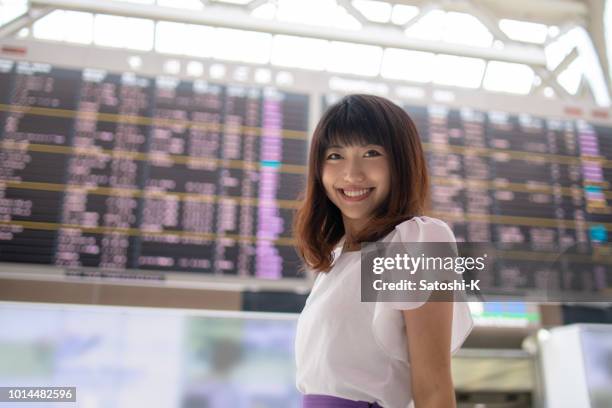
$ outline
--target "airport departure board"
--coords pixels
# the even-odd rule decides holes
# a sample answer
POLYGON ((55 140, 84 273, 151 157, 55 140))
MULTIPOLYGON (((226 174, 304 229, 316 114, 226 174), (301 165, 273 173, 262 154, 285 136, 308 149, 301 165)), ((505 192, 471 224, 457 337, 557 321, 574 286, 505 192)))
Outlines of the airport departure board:
POLYGON ((55 265, 68 268, 93 267, 110 270, 133 270, 184 271, 275 279, 298 276, 299 260, 291 243, 291 217, 305 180, 307 152, 308 95, 283 92, 273 88, 221 85, 197 80, 187 81, 171 77, 143 77, 130 73, 115 73, 92 69, 63 69, 46 64, 0 60, 0 262, 21 262, 55 265))
POLYGON ((482 276, 485 286, 499 288, 501 293, 518 294, 530 289, 550 289, 580 292, 609 292, 612 284, 612 128, 574 119, 546 119, 527 114, 515 115, 492 111, 484 112, 471 109, 451 109, 441 106, 418 107, 404 106, 417 126, 425 147, 432 183, 432 214, 448 222, 459 241, 492 243, 496 248, 521 249, 495 261, 495 273, 482 276))
MULTIPOLYGON (((53 265, 68 268, 92 267, 107 270, 149 270, 244 276, 272 279, 302 276, 291 236, 291 219, 306 177, 309 114, 309 95, 286 92, 272 88, 215 84, 199 80, 188 81, 168 76, 149 77, 90 69, 65 69, 46 64, 0 60, 0 262, 20 262, 53 265)), ((432 215, 449 223, 459 241, 522 245, 526 250, 538 253, 572 251, 572 256, 564 260, 562 286, 582 291, 612 288, 612 128, 582 120, 432 106, 404 106, 419 130, 425 148, 432 181, 432 215)), ((487 277, 489 286, 515 290, 546 286, 541 274, 526 275, 520 272, 531 261, 518 257, 495 264, 495 273, 487 277)), ((334 99, 325 97, 322 104, 327 107, 334 99)))

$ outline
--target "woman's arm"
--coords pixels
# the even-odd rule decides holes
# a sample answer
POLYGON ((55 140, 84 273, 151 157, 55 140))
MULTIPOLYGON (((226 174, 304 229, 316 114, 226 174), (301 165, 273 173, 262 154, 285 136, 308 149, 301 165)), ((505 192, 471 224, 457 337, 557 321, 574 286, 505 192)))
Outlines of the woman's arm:
POLYGON ((415 408, 456 408, 456 403, 451 373, 451 356, 450 349, 453 313, 453 302, 434 302, 430 301, 418 308, 410 310, 402 310, 404 317, 408 339, 408 349, 410 357, 413 396, 415 403, 415 408))

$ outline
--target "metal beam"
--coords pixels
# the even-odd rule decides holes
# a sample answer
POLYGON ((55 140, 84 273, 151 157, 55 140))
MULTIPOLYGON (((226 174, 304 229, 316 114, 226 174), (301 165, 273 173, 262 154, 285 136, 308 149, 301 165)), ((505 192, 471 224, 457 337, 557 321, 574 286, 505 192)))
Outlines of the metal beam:
POLYGON ((534 70, 540 77, 542 81, 542 84, 536 88, 531 90, 531 94, 535 94, 545 87, 541 86, 545 83, 553 89, 560 98, 570 101, 576 98, 567 92, 567 90, 558 83, 555 78, 552 77, 549 71, 547 71, 543 68, 538 68, 534 70))
POLYGON ((441 8, 436 4, 431 2, 427 2, 422 5, 419 9, 419 13, 408 21, 402 25, 402 30, 406 30, 416 24, 431 11, 441 8))
POLYGON ((604 20, 605 4, 605 0, 589 0, 590 12, 588 23, 586 27, 598 57, 599 63, 604 73, 604 78, 609 90, 611 87, 609 57, 607 52, 604 20))
POLYGON ((161 20, 262 32, 273 34, 281 34, 377 46, 430 52, 518 63, 534 66, 545 66, 546 59, 544 53, 540 48, 531 46, 516 46, 508 47, 503 50, 451 44, 441 42, 412 39, 408 38, 393 28, 367 27, 358 31, 352 31, 294 23, 257 19, 250 16, 246 11, 227 8, 220 6, 212 6, 200 12, 143 4, 128 3, 111 0, 98 1, 94 0, 30 0, 31 5, 37 6, 105 14, 161 20))
MULTIPOLYGON (((589 15, 589 8, 584 1, 566 0, 478 0, 476 5, 481 6, 494 13, 501 18, 512 18, 521 20, 547 24, 559 24, 569 19, 586 19, 589 15)), ((454 10, 465 7, 464 1, 448 0, 439 0, 440 7, 447 10, 454 10)), ((393 4, 402 4, 411 5, 419 7, 428 1, 410 0, 385 0, 393 4)))
POLYGON ((560 87, 556 79, 566 68, 580 56, 578 50, 575 46, 568 55, 567 54, 559 64, 555 67, 553 71, 541 70, 540 71, 536 70, 539 75, 541 79, 541 84, 534 89, 533 92, 538 92, 547 86, 554 88, 557 92, 561 91, 561 93, 565 95, 570 96, 570 94, 565 91, 565 88, 560 87))
POLYGON ((265 4, 270 3, 275 0, 253 0, 246 5, 246 6, 249 11, 251 11, 265 4))
POLYGON ((468 12, 479 20, 491 33, 495 39, 501 41, 505 43, 509 43, 513 42, 499 27, 499 18, 492 13, 480 4, 477 5, 472 1, 468 3, 468 12))
POLYGON ((557 35, 553 37, 549 36, 542 46, 546 47, 555 42, 573 29, 577 26, 579 25, 579 23, 575 21, 569 21, 565 23, 558 27, 559 31, 557 35))
POLYGON ((336 3, 344 8, 348 14, 355 18, 362 26, 368 26, 369 21, 360 11, 353 6, 350 0, 336 0, 336 3))
POLYGON ((44 7, 40 8, 36 7, 35 8, 31 8, 25 13, 6 23, 0 27, 0 38, 7 38, 13 35, 18 32, 23 28, 28 27, 36 21, 52 12, 55 9, 51 7, 44 7))

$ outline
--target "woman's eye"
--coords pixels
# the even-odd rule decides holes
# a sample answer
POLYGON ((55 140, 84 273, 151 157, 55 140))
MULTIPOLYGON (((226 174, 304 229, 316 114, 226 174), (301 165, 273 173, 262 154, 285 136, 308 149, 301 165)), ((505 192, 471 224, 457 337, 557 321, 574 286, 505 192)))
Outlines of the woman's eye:
POLYGON ((335 153, 332 153, 327 156, 327 160, 333 160, 337 159, 341 157, 339 154, 335 153))
POLYGON ((373 150, 368 150, 370 151, 366 152, 366 156, 381 156, 381 153, 377 152, 379 151, 373 150))

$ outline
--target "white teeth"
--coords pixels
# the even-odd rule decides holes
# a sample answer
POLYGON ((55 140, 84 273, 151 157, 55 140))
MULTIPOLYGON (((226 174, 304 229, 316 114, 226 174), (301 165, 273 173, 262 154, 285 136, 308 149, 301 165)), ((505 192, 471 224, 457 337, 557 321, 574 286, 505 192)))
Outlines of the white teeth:
POLYGON ((349 197, 358 197, 366 194, 371 190, 369 189, 365 189, 361 190, 354 190, 352 191, 342 190, 345 195, 349 197))

